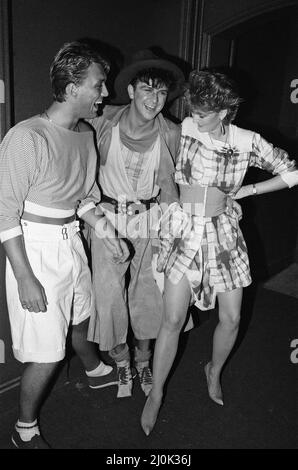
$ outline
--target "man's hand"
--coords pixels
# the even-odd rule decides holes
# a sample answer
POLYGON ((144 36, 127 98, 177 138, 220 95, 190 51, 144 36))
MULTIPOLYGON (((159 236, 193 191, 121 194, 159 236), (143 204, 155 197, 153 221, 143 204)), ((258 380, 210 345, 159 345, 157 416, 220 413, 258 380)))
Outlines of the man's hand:
POLYGON ((18 288, 20 301, 23 308, 28 310, 29 312, 33 312, 37 313, 42 312, 46 312, 48 303, 45 291, 43 287, 37 278, 32 274, 31 276, 27 276, 21 279, 18 279, 18 288))
POLYGON ((122 263, 126 261, 129 257, 130 253, 128 246, 124 239, 116 237, 118 236, 114 227, 104 214, 101 209, 99 204, 96 209, 92 209, 87 212, 83 214, 82 219, 92 227, 95 231, 95 235, 102 239, 106 247, 113 255, 115 263, 122 263))
POLYGON ((103 241, 107 249, 113 254, 113 258, 116 264, 123 263, 129 258, 130 252, 127 244, 124 239, 118 238, 102 238, 103 241))
POLYGON ((46 312, 48 303, 44 288, 39 281, 34 275, 26 253, 23 236, 17 236, 4 242, 3 245, 11 265, 18 284, 19 297, 23 308, 31 312, 46 312))

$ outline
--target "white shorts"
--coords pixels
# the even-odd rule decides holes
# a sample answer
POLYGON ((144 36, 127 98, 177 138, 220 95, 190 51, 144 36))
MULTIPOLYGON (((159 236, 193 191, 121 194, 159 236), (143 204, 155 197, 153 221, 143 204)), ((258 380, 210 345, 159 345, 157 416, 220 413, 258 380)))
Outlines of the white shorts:
POLYGON ((36 223, 23 220, 22 225, 27 255, 34 274, 44 287, 48 301, 47 312, 32 313, 22 308, 19 298, 17 282, 15 278, 10 264, 7 259, 6 274, 6 281, 7 301, 12 334, 14 357, 21 362, 36 362, 41 363, 58 362, 64 358, 66 338, 71 320, 74 325, 79 324, 88 318, 94 309, 94 298, 92 289, 91 276, 79 231, 78 222, 73 222, 62 226, 36 223))

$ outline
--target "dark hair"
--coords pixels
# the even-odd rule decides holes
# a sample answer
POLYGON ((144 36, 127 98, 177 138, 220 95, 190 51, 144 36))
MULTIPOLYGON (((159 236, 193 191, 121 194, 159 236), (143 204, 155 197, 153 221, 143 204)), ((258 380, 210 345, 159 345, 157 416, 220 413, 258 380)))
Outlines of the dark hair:
POLYGON ((138 82, 143 82, 149 85, 151 80, 153 88, 160 88, 164 86, 170 91, 175 85, 175 77, 173 73, 167 70, 160 68, 146 68, 137 72, 133 79, 131 80, 130 84, 135 88, 138 82))
POLYGON ((224 119, 225 124, 226 123, 232 122, 235 118, 240 104, 242 100, 239 95, 238 87, 236 83, 225 74, 209 70, 199 71, 195 70, 190 73, 188 84, 186 86, 185 97, 190 110, 194 111, 198 108, 204 108, 209 111, 216 112, 227 109, 227 114, 224 119))
POLYGON ((53 93, 54 100, 61 102, 65 101, 65 89, 69 83, 73 83, 77 85, 81 84, 86 77, 89 66, 93 63, 99 64, 107 75, 111 66, 101 57, 97 51, 93 49, 87 44, 75 41, 63 45, 56 55, 50 69, 50 77, 53 93))

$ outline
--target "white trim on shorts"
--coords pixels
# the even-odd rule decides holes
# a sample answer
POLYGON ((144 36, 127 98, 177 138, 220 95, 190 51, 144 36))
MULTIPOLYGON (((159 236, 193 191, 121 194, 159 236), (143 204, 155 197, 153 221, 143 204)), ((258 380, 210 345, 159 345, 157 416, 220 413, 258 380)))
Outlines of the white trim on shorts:
POLYGON ((24 211, 28 212, 35 215, 38 215, 51 218, 66 218, 71 216, 75 214, 75 210, 73 209, 58 209, 42 206, 31 202, 26 200, 24 206, 24 211))

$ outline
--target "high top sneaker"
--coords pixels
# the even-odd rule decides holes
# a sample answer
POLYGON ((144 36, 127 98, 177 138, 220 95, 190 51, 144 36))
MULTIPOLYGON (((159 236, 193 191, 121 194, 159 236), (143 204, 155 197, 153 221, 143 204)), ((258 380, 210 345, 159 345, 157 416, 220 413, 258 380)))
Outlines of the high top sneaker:
POLYGON ((117 367, 118 381, 118 389, 117 398, 128 397, 132 396, 132 383, 133 385, 131 370, 130 365, 130 361, 128 360, 124 360, 122 361, 117 361, 116 363, 117 367))
POLYGON ((139 378, 141 387, 145 395, 148 396, 152 388, 152 373, 150 368, 149 361, 144 361, 146 362, 136 362, 135 365, 139 378))
POLYGON ((150 362, 149 362, 151 355, 151 350, 144 351, 140 350, 135 346, 135 355, 134 359, 135 367, 137 371, 139 378, 141 387, 145 395, 148 396, 151 390, 152 386, 152 372, 150 366, 150 362))

